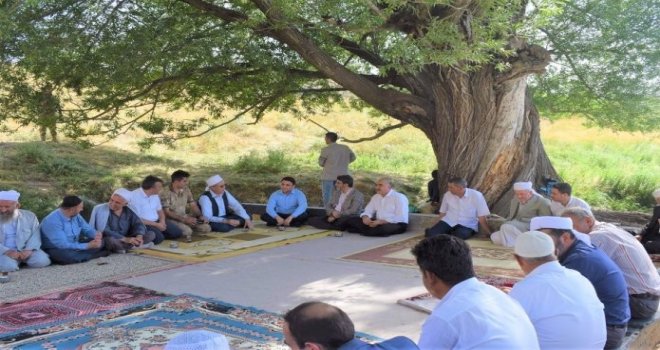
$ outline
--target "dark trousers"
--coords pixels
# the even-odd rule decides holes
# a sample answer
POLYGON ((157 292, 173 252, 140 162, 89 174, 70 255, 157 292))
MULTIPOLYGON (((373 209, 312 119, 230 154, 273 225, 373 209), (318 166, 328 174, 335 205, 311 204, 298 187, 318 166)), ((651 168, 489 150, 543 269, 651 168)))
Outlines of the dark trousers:
POLYGON ((369 236, 386 237, 391 235, 404 233, 407 229, 408 223, 389 223, 373 227, 366 225, 362 222, 362 217, 357 217, 352 217, 346 221, 345 226, 346 224, 345 230, 351 233, 358 233, 365 236, 369 236))
POLYGON ((161 232, 158 228, 149 225, 145 225, 148 233, 151 232, 154 236, 153 243, 156 245, 161 243, 165 238, 170 239, 177 239, 183 236, 183 231, 177 226, 172 222, 166 219, 166 230, 161 232))
MULTIPOLYGON (((291 221, 290 226, 299 227, 305 224, 308 218, 308 213, 306 211, 291 221)), ((277 226, 277 220, 269 215, 269 214, 265 212, 261 216, 262 221, 266 222, 267 226, 277 226)), ((285 220, 292 214, 278 213, 276 214, 285 220)))
POLYGON ((444 221, 440 219, 440 221, 430 228, 425 229, 425 237, 432 237, 441 234, 445 234, 452 235, 458 237, 462 239, 467 239, 476 233, 475 231, 470 228, 460 225, 456 225, 452 227, 444 221))
POLYGON ((85 250, 61 249, 54 248, 52 249, 43 249, 50 257, 51 261, 55 263, 64 265, 84 262, 89 260, 107 256, 111 253, 110 252, 102 248, 89 249, 85 250))
POLYGON ((341 231, 345 230, 346 226, 346 222, 353 217, 356 217, 353 215, 348 216, 344 216, 339 218, 332 222, 327 221, 328 216, 320 216, 310 217, 307 223, 309 225, 319 229, 330 230, 337 230, 341 231))
POLYGON ((647 253, 652 254, 660 254, 660 240, 650 240, 648 241, 642 241, 642 243, 647 253))
POLYGON ((627 329, 627 325, 616 326, 610 325, 606 325, 607 335, 607 339, 604 348, 605 350, 612 349, 617 349, 621 346, 623 342, 623 338, 625 337, 627 329))
MULTIPOLYGON (((234 229, 235 227, 227 223, 211 222, 209 223, 213 232, 228 232, 234 229)), ((232 214, 230 215, 226 215, 222 217, 226 219, 231 220, 229 219, 239 220, 240 222, 238 227, 243 227, 245 224, 245 219, 237 215, 232 214)))
POLYGON ((629 295, 629 304, 631 312, 631 318, 644 320, 645 319, 649 319, 654 316, 658 309, 660 302, 660 297, 654 295, 648 294, 633 294, 629 295))

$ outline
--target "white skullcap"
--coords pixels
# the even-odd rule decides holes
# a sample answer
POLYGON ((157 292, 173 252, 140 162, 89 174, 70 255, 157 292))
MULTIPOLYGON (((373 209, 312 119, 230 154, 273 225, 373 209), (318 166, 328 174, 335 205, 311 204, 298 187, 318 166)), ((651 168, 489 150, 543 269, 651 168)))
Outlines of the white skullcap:
POLYGON ((573 223, 571 219, 565 217, 543 216, 532 218, 530 222, 530 230, 550 229, 554 229, 573 230, 573 223))
POLYGON ((165 346, 164 350, 230 350, 228 342, 225 336, 221 334, 204 330, 193 330, 191 331, 187 331, 179 334, 169 341, 165 346))
POLYGON ((218 176, 217 174, 210 177, 206 180, 207 187, 210 187, 219 183, 223 181, 223 179, 219 174, 218 176))
POLYGON ((513 189, 517 191, 522 190, 532 190, 532 182, 517 182, 513 184, 513 189))
POLYGON ((130 201, 132 194, 132 192, 125 188, 118 188, 120 189, 116 189, 113 193, 113 195, 117 195, 123 198, 124 200, 129 201, 130 201))
POLYGON ((554 253, 555 249, 554 242, 550 236, 540 231, 529 231, 521 234, 516 239, 514 250, 515 254, 524 258, 536 258, 548 256, 554 253))
POLYGON ((10 201, 17 202, 20 196, 20 193, 14 190, 11 190, 7 191, 0 191, 0 200, 10 201))
POLYGON ((656 198, 660 198, 660 188, 656 189, 653 193, 653 197, 656 198))

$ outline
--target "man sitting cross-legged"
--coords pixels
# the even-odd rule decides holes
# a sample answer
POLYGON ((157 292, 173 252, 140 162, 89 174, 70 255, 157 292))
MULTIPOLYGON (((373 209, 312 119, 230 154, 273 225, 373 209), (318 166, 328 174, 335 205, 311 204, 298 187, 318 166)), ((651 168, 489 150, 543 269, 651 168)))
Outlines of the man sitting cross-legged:
POLYGON ((307 200, 305 194, 301 191, 295 188, 295 179, 287 176, 281 179, 280 184, 280 190, 273 192, 268 200, 265 213, 261 215, 261 219, 269 226, 277 226, 281 228, 288 226, 301 226, 305 224, 308 218, 307 207, 307 200))
POLYGON ((202 233, 210 232, 211 228, 208 223, 207 219, 203 218, 201 211, 188 186, 188 179, 190 175, 187 171, 180 170, 172 172, 170 185, 163 190, 160 194, 161 204, 168 223, 177 226, 182 232, 188 242, 192 241, 192 235, 194 231, 202 233))
POLYGON ((335 183, 336 191, 333 192, 331 200, 325 206, 326 216, 311 217, 308 222, 309 225, 320 229, 341 230, 345 230, 345 223, 349 218, 357 216, 362 210, 364 203, 364 197, 362 193, 353 187, 353 178, 349 175, 338 175, 335 183))
POLYGON ((351 218, 345 222, 345 230, 352 233, 359 233, 365 236, 376 236, 385 237, 390 235, 403 233, 407 230, 408 222, 408 200, 406 196, 396 191, 392 188, 391 179, 384 177, 377 180, 376 185, 376 194, 371 199, 360 216, 351 218))
POLYGON ((103 203, 95 206, 92 211, 90 218, 90 224, 95 230, 103 232, 103 238, 114 241, 113 245, 121 245, 125 251, 136 247, 147 248, 153 246, 153 242, 155 235, 152 231, 147 231, 145 226, 142 221, 127 205, 131 192, 124 188, 118 188, 111 196, 108 203, 103 203))
POLYGON ((253 228, 253 225, 250 216, 239 202, 226 189, 226 184, 220 175, 214 175, 207 179, 207 190, 200 196, 199 201, 201 207, 203 220, 208 220, 213 232, 228 232, 237 227, 253 228))
POLYGON ((131 197, 129 201, 129 206, 141 219, 148 231, 153 232, 155 236, 154 240, 154 244, 160 244, 165 238, 172 239, 178 239, 183 235, 183 231, 176 225, 172 222, 167 222, 159 195, 163 187, 163 180, 153 175, 149 175, 143 179, 141 187, 136 189, 131 192, 131 197))

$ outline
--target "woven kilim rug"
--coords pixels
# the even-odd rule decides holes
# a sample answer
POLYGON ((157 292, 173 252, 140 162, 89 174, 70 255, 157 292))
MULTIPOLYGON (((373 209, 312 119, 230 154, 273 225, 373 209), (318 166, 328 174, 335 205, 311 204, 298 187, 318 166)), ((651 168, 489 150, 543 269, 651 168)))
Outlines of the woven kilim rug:
POLYGON ((236 229, 227 233, 193 233, 193 242, 187 243, 182 239, 176 242, 168 240, 150 249, 140 251, 144 254, 185 261, 194 262, 208 261, 237 255, 310 239, 326 236, 328 231, 316 229, 310 226, 296 227, 287 227, 283 232, 274 227, 268 227, 263 223, 255 223, 254 228, 248 231, 241 229, 236 229), (177 244, 173 248, 172 243, 177 244))
MULTIPOLYGON (((522 278, 523 274, 513 257, 513 253, 511 249, 495 245, 490 240, 476 239, 470 239, 465 241, 470 245, 475 272, 480 276, 496 276, 512 278, 522 278)), ((421 236, 417 236, 394 242, 342 257, 341 259, 355 261, 370 262, 398 266, 417 268, 417 265, 410 251, 423 237, 421 236)))

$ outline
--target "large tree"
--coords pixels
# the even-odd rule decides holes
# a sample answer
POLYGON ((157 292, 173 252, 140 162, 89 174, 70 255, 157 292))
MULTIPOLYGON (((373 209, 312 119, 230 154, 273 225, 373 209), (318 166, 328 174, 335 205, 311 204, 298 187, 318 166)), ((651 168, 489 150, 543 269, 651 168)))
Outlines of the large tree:
POLYGON ((602 125, 643 129, 658 122, 658 2, 649 0, 616 1, 564 0, 527 1, 517 0, 468 0, 406 1, 337 0, 315 1, 285 0, 163 0, 145 1, 56 0, 50 1, 3 1, 0 25, 3 74, 39 90, 48 85, 64 106, 58 119, 68 136, 80 138, 95 134, 116 135, 138 126, 154 135, 144 142, 166 142, 203 133, 245 116, 259 120, 267 110, 292 112, 304 116, 339 103, 358 109, 369 108, 399 121, 379 130, 379 134, 409 124, 423 131, 431 143, 437 159, 441 184, 451 175, 462 176, 484 193, 490 204, 501 203, 512 182, 556 175, 540 141, 539 114, 532 99, 535 94, 542 110, 555 113, 578 113, 602 125), (160 107, 205 111, 199 118, 177 123, 159 115, 160 107), (545 74, 529 88, 529 76, 545 74))

